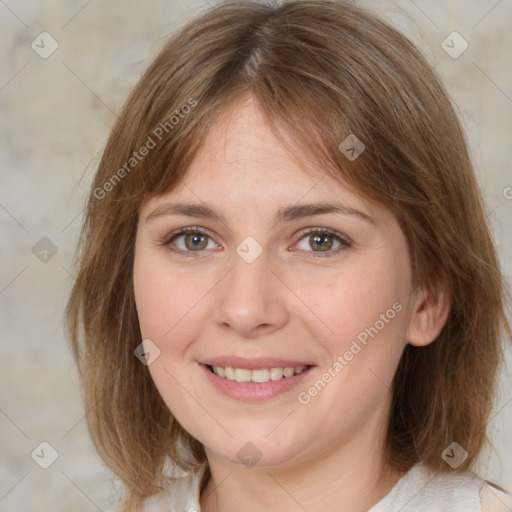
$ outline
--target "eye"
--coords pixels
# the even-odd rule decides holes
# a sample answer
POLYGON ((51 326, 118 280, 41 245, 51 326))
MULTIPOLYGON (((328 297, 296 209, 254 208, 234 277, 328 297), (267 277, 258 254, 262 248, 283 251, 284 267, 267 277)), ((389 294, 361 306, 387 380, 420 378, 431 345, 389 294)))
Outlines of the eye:
MULTIPOLYGON (((306 252, 308 257, 326 257, 335 255, 351 246, 351 244, 347 237, 326 228, 313 228, 302 233, 300 240, 292 250, 300 249, 306 252)), ((215 249, 219 247, 212 239, 208 232, 202 228, 198 227, 185 227, 173 232, 160 243, 165 246, 172 252, 192 257, 197 256, 193 253, 200 253, 207 249, 215 249)))
POLYGON ((308 256, 315 257, 322 257, 331 256, 338 253, 351 246, 351 244, 347 238, 326 228, 314 228, 302 233, 301 239, 297 245, 298 248, 307 252, 317 254, 308 254, 308 256), (312 248, 313 250, 309 250, 308 248, 312 248))
POLYGON ((162 245, 166 245, 171 252, 182 253, 187 256, 194 256, 191 254, 186 253, 201 252, 205 249, 214 249, 218 247, 207 233, 203 229, 196 227, 185 227, 187 228, 182 228, 170 234, 162 243, 162 245), (173 244, 177 249, 172 248, 173 244))

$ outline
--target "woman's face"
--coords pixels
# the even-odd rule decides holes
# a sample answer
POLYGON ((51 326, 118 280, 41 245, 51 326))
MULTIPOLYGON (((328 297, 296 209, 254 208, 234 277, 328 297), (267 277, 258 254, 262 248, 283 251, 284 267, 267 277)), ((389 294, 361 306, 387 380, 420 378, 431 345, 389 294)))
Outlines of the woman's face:
POLYGON ((153 198, 141 209, 137 231, 134 267, 135 298, 145 350, 152 354, 148 368, 160 394, 177 421, 206 447, 207 453, 235 462, 277 467, 306 461, 348 446, 358 439, 359 455, 371 450, 383 435, 390 404, 391 382, 414 318, 410 265, 405 237, 390 210, 369 203, 311 163, 294 159, 273 135, 249 97, 223 125, 213 130, 211 137, 179 187, 164 196, 153 198), (186 227, 190 233, 176 233, 186 227))

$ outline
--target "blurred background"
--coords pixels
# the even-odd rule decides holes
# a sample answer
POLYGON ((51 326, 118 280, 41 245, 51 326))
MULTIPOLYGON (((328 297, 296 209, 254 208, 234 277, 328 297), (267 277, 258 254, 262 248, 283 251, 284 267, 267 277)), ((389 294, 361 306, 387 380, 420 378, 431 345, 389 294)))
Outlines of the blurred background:
MULTIPOLYGON (((0 32, 4 50, 0 53, 0 240, 0 307, 2 340, 0 351, 0 510, 11 512, 105 511, 116 504, 119 483, 97 456, 88 435, 77 374, 62 332, 63 309, 73 280, 73 257, 81 224, 85 198, 109 131, 128 93, 170 34, 214 2, 183 0, 48 0, 41 2, 26 0, 0 0, 0 32)), ((360 0, 397 26, 418 45, 443 78, 466 130, 509 286, 512 274, 512 67, 512 2, 505 0, 380 0, 360 0)), ((512 422, 511 349, 509 345, 498 398, 489 427, 494 447, 482 460, 483 476, 512 490, 512 422)))

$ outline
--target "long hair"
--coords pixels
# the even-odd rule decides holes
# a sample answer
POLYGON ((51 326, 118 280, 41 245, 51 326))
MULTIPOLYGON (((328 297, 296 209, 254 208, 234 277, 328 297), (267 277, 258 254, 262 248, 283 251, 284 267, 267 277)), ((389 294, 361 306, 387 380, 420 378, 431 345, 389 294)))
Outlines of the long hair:
POLYGON ((347 0, 305 0, 272 5, 251 1, 223 3, 201 14, 172 37, 150 65, 127 100, 111 132, 92 185, 80 242, 77 273, 66 310, 68 336, 82 379, 88 426, 97 449, 106 464, 124 481, 127 506, 134 506, 171 483, 165 472, 166 460, 189 473, 207 460, 203 446, 178 424, 160 397, 147 369, 133 354, 141 339, 133 292, 132 269, 138 210, 149 198, 172 190, 182 179, 216 121, 244 95, 252 94, 275 134, 285 145, 287 133, 302 151, 364 196, 391 209, 406 235, 415 284, 436 288, 441 279, 453 299, 447 323, 437 339, 426 347, 406 346, 396 372, 386 442, 386 459, 392 465, 405 471, 420 460, 437 471, 451 471, 440 455, 455 440, 469 453, 458 471, 473 469, 484 445, 502 349, 500 342, 503 333, 511 334, 505 314, 505 290, 482 199, 459 120, 435 71, 407 38, 378 17, 347 0), (339 147, 352 134, 365 144, 365 151, 352 161, 339 147))

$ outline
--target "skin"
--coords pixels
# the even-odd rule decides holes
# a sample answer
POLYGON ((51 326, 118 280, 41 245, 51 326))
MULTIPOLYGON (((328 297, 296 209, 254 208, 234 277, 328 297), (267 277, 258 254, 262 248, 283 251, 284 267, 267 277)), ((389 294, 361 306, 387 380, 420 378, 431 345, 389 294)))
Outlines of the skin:
POLYGON ((383 461, 383 448, 391 397, 390 385, 405 344, 425 345, 436 339, 446 320, 450 304, 444 292, 429 296, 422 287, 414 290, 406 240, 394 215, 381 205, 373 204, 313 163, 293 157, 274 136, 250 95, 214 130, 181 184, 171 192, 148 201, 140 211, 133 268, 135 297, 143 339, 151 339, 161 353, 148 367, 158 391, 178 422, 204 445, 213 475, 200 499, 203 512, 290 510, 365 512, 388 493, 402 475, 383 461), (265 356, 312 361, 316 366, 299 387, 265 401, 240 401, 221 395, 208 381, 197 362, 218 355, 265 356), (397 302, 403 307, 308 404, 301 404, 296 397, 316 382, 350 346, 352 341, 397 302), (372 218, 373 222, 355 214, 324 213, 275 224, 271 220, 277 209, 289 205, 337 201, 372 218), (164 204, 175 203, 205 203, 219 210, 227 221, 178 215, 160 215, 146 221, 148 215, 164 204), (209 232, 201 250, 191 250, 184 234, 167 245, 161 243, 174 231, 187 226, 203 228, 209 232), (309 228, 328 228, 351 240, 348 247, 327 236, 331 250, 322 252, 304 232, 309 228), (260 256, 250 264, 237 254, 236 247, 249 235, 263 248, 260 256), (256 465, 247 468, 236 454, 249 441, 262 453, 256 465), (187 251, 189 256, 171 250, 187 251))

